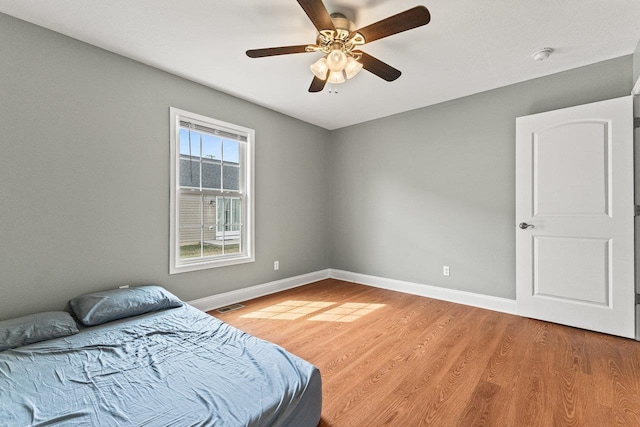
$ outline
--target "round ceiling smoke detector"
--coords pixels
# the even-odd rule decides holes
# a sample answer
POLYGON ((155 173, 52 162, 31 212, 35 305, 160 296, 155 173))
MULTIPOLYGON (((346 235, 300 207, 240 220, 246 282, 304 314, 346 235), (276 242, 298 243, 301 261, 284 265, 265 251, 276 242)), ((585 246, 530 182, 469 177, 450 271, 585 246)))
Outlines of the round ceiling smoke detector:
POLYGON ((550 55, 553 51, 553 49, 548 47, 539 50, 535 52, 531 55, 534 60, 537 61, 543 61, 549 58, 550 55))

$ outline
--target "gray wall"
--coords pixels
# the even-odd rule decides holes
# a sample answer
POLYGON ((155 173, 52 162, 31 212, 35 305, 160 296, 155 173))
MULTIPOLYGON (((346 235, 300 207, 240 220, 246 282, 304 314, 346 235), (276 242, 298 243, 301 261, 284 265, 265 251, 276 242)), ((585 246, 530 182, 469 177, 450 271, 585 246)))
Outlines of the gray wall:
POLYGON ((330 263, 332 268, 508 298, 515 298, 515 141, 515 117, 627 95, 632 88, 632 56, 620 58, 463 98, 332 132, 330 156, 330 182, 332 207, 330 263), (442 265, 450 265, 451 277, 442 276, 442 265))
POLYGON ((188 300, 328 268, 328 234, 329 206, 327 202, 326 171, 329 132, 22 21, 0 14, 0 227, 0 319, 42 310, 61 309, 68 299, 83 293, 113 288, 119 285, 153 283, 163 285, 183 299, 188 300), (256 263, 169 276, 169 106, 175 107, 256 129, 256 263), (273 272, 273 260, 280 260, 280 271, 273 272))

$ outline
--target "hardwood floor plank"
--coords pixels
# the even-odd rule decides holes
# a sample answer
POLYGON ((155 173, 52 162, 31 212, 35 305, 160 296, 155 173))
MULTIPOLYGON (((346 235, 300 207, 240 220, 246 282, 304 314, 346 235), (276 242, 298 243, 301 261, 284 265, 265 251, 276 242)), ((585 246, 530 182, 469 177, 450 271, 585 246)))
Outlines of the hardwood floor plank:
POLYGON ((345 422, 345 417, 351 417, 355 414, 366 419, 371 413, 365 406, 369 403, 368 395, 372 385, 383 382, 385 391, 397 385, 404 380, 404 375, 395 375, 396 371, 406 369, 407 364, 419 354, 423 345, 431 341, 438 336, 438 331, 443 329, 442 325, 450 323, 451 319, 455 317, 457 313, 463 313, 454 305, 450 305, 448 310, 442 313, 438 320, 434 329, 425 331, 422 320, 417 316, 413 322, 405 322, 403 326, 406 331, 422 334, 427 333, 427 337, 417 346, 398 330, 400 322, 394 322, 392 330, 394 334, 378 337, 377 344, 387 350, 382 353, 375 347, 367 354, 368 359, 360 363, 357 359, 351 369, 358 368, 358 375, 354 376, 347 372, 347 383, 353 384, 349 387, 345 387, 342 381, 344 373, 338 373, 337 382, 338 389, 334 390, 346 396, 334 417, 338 422, 345 422), (367 372, 361 368, 372 365, 379 367, 367 376, 367 372))
MULTIPOLYGON (((403 375, 396 375, 386 378, 385 385, 385 390, 390 390, 395 389, 392 395, 400 397, 391 401, 391 405, 397 405, 401 407, 402 402, 412 401, 411 396, 419 392, 424 375, 421 370, 417 369, 413 374, 411 379, 416 381, 407 381, 403 375)), ((424 357, 424 353, 421 348, 407 348, 406 345, 401 347, 395 353, 393 359, 387 361, 387 364, 382 367, 385 371, 377 373, 391 374, 391 371, 406 371, 406 367, 415 365, 410 360, 420 360, 424 357), (417 352, 422 353, 422 357, 418 358, 417 352)), ((429 344, 435 346, 439 345, 444 348, 447 348, 446 343, 442 341, 448 339, 445 335, 438 340, 429 340, 429 344)), ((446 367, 452 362, 441 356, 438 363, 432 364, 436 366, 446 367)), ((379 413, 374 414, 362 412, 361 416, 368 417, 374 416, 378 419, 379 413)), ((412 406, 408 412, 415 413, 416 408, 412 406)), ((398 348, 399 343, 395 343, 389 348, 398 348)), ((439 369, 443 376, 447 369, 439 369)), ((352 414, 345 413, 341 415, 350 417, 352 414)), ((422 366, 430 366, 423 361, 422 366)), ((429 377, 433 372, 425 374, 429 377)), ((337 421, 341 421, 340 416, 337 421)))
POLYGON ((440 383, 440 388, 432 397, 430 404, 421 419, 420 425, 442 425, 450 420, 459 418, 464 411, 471 399, 484 370, 477 368, 486 366, 494 350, 506 327, 506 322, 500 316, 494 316, 491 312, 476 309, 479 313, 473 317, 478 326, 466 339, 467 345, 463 352, 455 359, 453 366, 448 373, 445 381, 440 383))
POLYGON ((612 346, 610 341, 606 339, 602 346, 603 351, 607 359, 608 376, 610 383, 610 387, 613 391, 612 408, 617 415, 629 425, 636 425, 640 426, 640 405, 638 405, 639 397, 635 386, 637 379, 635 376, 629 376, 625 375, 632 365, 622 356, 626 354, 630 356, 627 346, 612 346))
POLYGON ((640 343, 630 340, 490 311, 331 279, 245 302, 245 308, 223 314, 211 312, 215 316, 258 337, 274 342, 318 366, 323 378, 323 402, 322 427, 421 426, 595 426, 640 426, 640 343), (281 309, 280 304, 292 304, 292 300, 302 303, 333 303, 322 308, 297 310, 296 319, 255 318, 256 312, 281 309), (379 304, 375 309, 358 309, 358 305, 379 304), (337 310, 344 314, 326 316, 337 310), (321 314, 324 320, 310 320, 321 314))
MULTIPOLYGON (((456 319, 460 320, 460 315, 464 313, 464 309, 453 312, 447 312, 435 322, 433 326, 420 332, 419 336, 415 338, 415 343, 408 341, 405 345, 404 355, 405 370, 410 368, 413 372, 410 378, 398 375, 394 380, 395 388, 384 404, 375 415, 383 423, 390 422, 404 412, 403 417, 422 412, 423 402, 417 407, 412 396, 420 393, 423 386, 430 383, 435 374, 445 375, 446 369, 453 362, 447 357, 452 346, 457 346, 461 349, 466 345, 463 339, 459 339, 462 335, 462 331, 451 331, 447 333, 448 326, 456 319)), ((451 306, 451 310, 456 310, 460 307, 451 306)))
POLYGON ((498 384, 480 380, 477 384, 469 401, 461 415, 457 424, 458 427, 478 426, 476 427, 505 425, 503 420, 499 415, 504 409, 504 402, 499 399, 502 389, 498 384))
POLYGON ((527 319, 521 319, 510 316, 509 323, 488 364, 483 377, 484 381, 494 383, 510 390, 514 390, 522 364, 524 360, 524 351, 526 347, 519 344, 524 338, 527 329, 524 324, 527 319))

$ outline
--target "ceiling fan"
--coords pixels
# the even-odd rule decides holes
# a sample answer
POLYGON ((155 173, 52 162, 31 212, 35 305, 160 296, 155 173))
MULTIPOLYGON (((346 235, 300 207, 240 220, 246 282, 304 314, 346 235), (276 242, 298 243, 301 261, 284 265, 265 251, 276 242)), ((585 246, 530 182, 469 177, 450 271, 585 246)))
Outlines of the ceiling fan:
POLYGON ((318 35, 315 44, 278 47, 248 50, 246 54, 252 58, 257 58, 280 55, 311 52, 321 52, 325 55, 309 67, 315 76, 309 88, 309 92, 319 92, 323 90, 327 82, 334 84, 340 84, 353 77, 363 68, 368 71, 387 81, 395 81, 402 73, 393 67, 358 49, 358 47, 376 40, 425 25, 430 22, 430 14, 427 8, 423 6, 417 6, 357 30, 352 31, 353 23, 342 14, 336 14, 330 15, 321 0, 297 0, 318 31, 318 35))

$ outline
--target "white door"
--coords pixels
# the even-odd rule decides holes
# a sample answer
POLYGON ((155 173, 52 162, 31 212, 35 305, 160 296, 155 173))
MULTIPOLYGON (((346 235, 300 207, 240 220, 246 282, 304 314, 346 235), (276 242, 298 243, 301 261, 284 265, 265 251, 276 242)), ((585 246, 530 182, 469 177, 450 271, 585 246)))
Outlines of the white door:
POLYGON ((633 99, 630 96, 518 118, 516 123, 516 282, 518 315, 631 338, 635 338, 633 125, 633 99))

